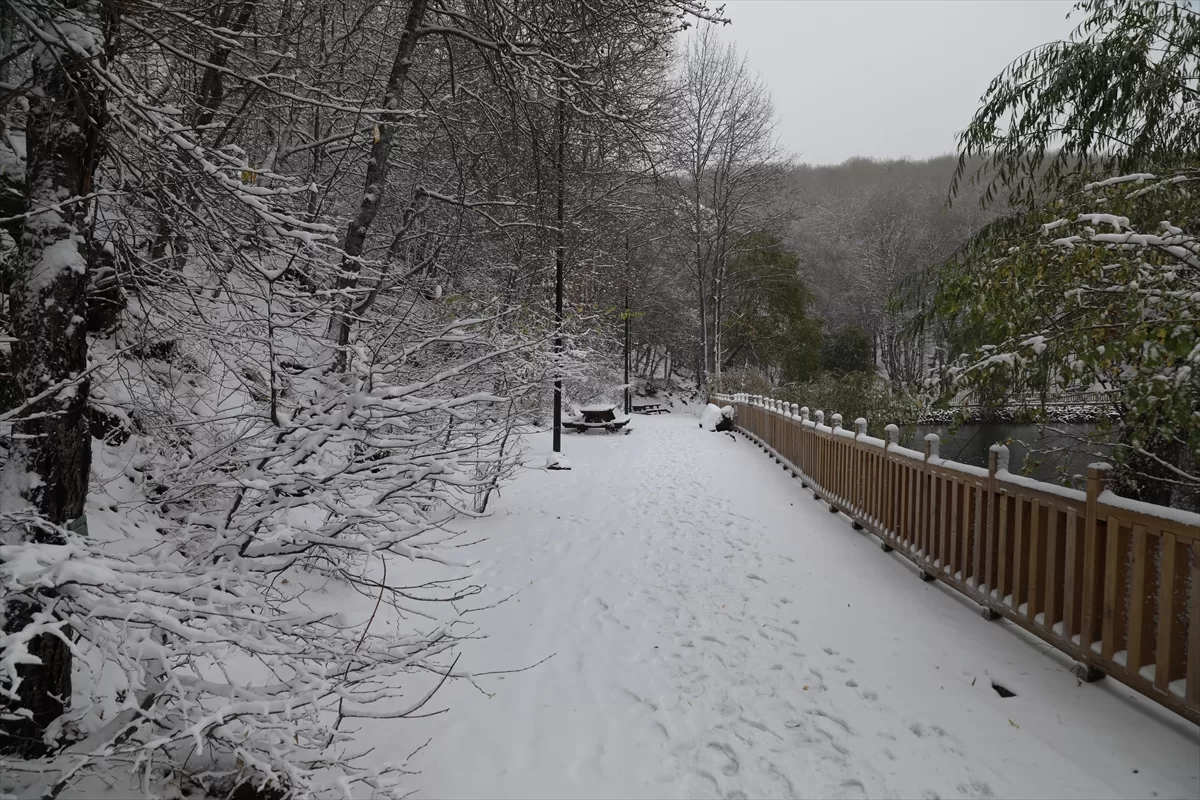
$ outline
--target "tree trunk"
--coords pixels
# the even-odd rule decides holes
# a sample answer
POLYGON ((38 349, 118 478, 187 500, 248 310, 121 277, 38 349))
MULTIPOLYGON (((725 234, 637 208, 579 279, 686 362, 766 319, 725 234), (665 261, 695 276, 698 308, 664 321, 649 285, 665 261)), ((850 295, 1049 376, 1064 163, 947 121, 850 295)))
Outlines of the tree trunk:
POLYGON ((336 290, 339 294, 338 307, 330 320, 329 333, 337 348, 334 367, 336 371, 344 371, 348 365, 347 347, 354 318, 352 291, 356 288, 360 271, 359 259, 364 249, 367 234, 383 201, 389 167, 389 156, 396 129, 396 121, 404 86, 407 82, 418 37, 417 33, 425 14, 428 0, 413 0, 401 34, 382 104, 388 115, 378 120, 376 137, 372 148, 359 210, 349 224, 343 248, 344 254, 336 290))
MULTIPOLYGON (((87 369, 86 295, 91 254, 86 224, 87 203, 66 203, 60 212, 41 213, 25 220, 10 287, 9 310, 15 342, 12 347, 12 379, 19 404, 46 392, 15 424, 9 455, 0 476, 0 512, 26 514, 34 520, 0 532, 6 542, 64 543, 61 529, 82 518, 88 485, 91 439, 87 418, 88 380, 78 378, 87 369)), ((43 208, 91 193, 106 105, 102 88, 89 69, 89 60, 104 61, 104 44, 117 23, 113 4, 82 4, 74 10, 94 26, 94 43, 87 57, 64 47, 53 47, 54 59, 35 58, 27 126, 26 199, 28 208, 43 208)), ((43 633, 30 640, 29 651, 41 664, 20 664, 18 700, 0 702, 0 751, 34 757, 47 750, 42 738, 48 726, 61 716, 71 696, 71 653, 62 639, 43 633), (19 708, 24 718, 3 719, 19 708)), ((9 599, 3 609, 5 634, 24 630, 55 598, 49 589, 35 596, 9 599)))

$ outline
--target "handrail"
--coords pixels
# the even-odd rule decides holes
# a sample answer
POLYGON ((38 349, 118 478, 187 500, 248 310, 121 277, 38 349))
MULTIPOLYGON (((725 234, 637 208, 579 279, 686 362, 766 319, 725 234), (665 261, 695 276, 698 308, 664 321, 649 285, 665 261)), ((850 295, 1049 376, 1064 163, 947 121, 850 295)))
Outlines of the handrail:
POLYGON ((982 605, 986 619, 1007 618, 1077 661, 1076 675, 1089 682, 1108 675, 1200 725, 1200 514, 1125 499, 1107 489, 1108 464, 1089 466, 1086 493, 1010 474, 1006 446, 992 446, 987 470, 940 458, 936 434, 926 435, 923 452, 899 447, 897 426, 888 426, 887 441, 866 436, 867 420, 855 420, 852 432, 842 427, 842 416, 834 414, 827 426, 824 413, 765 397, 739 394, 712 396, 711 402, 735 407, 736 428, 790 469, 816 498, 850 517, 854 525, 878 537, 885 552, 894 550, 913 562, 923 580, 939 580, 982 605))

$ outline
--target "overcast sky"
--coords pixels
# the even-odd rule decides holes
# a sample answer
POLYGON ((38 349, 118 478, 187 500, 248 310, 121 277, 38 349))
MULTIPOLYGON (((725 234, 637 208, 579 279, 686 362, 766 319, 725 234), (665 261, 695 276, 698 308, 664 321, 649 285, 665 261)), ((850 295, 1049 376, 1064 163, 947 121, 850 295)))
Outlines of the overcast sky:
POLYGON ((1066 37, 1079 21, 1065 19, 1073 0, 935 0, 929 3, 916 0, 726 0, 726 12, 733 22, 721 34, 734 40, 769 84, 777 110, 782 144, 805 163, 835 164, 857 155, 881 158, 928 157, 954 151, 955 134, 966 126, 990 80, 1021 53, 1037 45, 1066 37))

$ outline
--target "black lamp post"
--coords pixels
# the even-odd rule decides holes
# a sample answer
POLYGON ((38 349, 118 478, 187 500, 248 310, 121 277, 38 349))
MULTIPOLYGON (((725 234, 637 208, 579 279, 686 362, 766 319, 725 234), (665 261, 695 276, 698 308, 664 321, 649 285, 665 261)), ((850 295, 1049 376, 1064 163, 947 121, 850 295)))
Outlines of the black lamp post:
POLYGON ((553 410, 553 429, 552 456, 548 466, 553 469, 569 469, 569 463, 561 457, 562 413, 562 391, 561 358, 563 351, 563 282, 565 247, 565 107, 561 86, 556 108, 557 162, 557 232, 556 236, 555 315, 556 331, 554 346, 556 376, 554 383, 553 410))

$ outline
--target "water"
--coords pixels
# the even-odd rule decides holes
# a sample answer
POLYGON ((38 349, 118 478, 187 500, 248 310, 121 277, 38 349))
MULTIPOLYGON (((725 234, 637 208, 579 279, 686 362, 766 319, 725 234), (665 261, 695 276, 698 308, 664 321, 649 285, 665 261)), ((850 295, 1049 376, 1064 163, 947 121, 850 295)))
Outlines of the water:
MULTIPOLYGON (((1069 483, 1068 478, 1075 475, 1084 476, 1088 464, 1107 458, 1107 450, 1087 442, 1085 437, 1096 428, 1092 423, 1054 423, 1043 428, 1036 425, 1001 423, 963 424, 953 436, 948 425, 924 425, 916 427, 916 432, 905 446, 923 452, 925 434, 934 433, 940 437, 940 454, 943 458, 987 468, 989 447, 996 443, 1006 443, 1010 451, 1010 471, 1021 474, 1031 457, 1035 463, 1030 474, 1036 479, 1059 484, 1069 483)), ((1072 484, 1083 488, 1081 483, 1072 484)))

